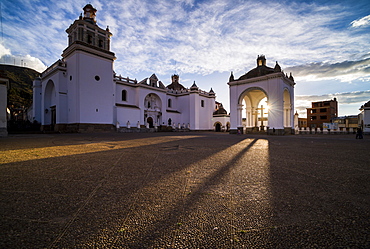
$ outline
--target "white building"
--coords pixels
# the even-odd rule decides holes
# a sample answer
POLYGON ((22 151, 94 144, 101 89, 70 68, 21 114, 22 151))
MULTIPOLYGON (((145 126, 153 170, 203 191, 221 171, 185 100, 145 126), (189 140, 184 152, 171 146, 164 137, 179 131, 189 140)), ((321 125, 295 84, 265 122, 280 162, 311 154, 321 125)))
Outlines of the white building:
POLYGON ((212 116, 215 104, 215 94, 212 89, 208 92, 200 90, 195 83, 189 89, 180 84, 178 75, 173 75, 171 84, 166 87, 154 74, 150 77, 139 82, 129 78, 124 78, 115 74, 113 70, 113 63, 116 58, 114 53, 110 51, 110 39, 112 35, 108 28, 102 29, 96 24, 95 15, 96 11, 90 3, 83 8, 85 16, 81 16, 66 30, 69 39, 68 46, 62 53, 62 58, 56 62, 42 73, 41 77, 34 80, 33 89, 33 113, 34 119, 40 122, 43 130, 68 131, 112 130, 118 127, 153 127, 161 125, 169 125, 177 127, 186 127, 192 130, 213 130, 212 116))
POLYGON ((227 112, 223 107, 222 103, 220 103, 216 101, 215 112, 214 110, 213 115, 212 122, 214 127, 214 131, 219 132, 229 132, 230 128, 230 116, 227 112))
POLYGON ((358 114, 358 119, 359 123, 358 126, 362 129, 364 133, 369 134, 370 134, 370 101, 368 101, 368 102, 361 106, 359 110, 361 111, 359 115, 358 114))
POLYGON ((230 97, 230 121, 231 125, 230 130, 232 132, 255 132, 262 132, 267 131, 268 134, 294 134, 294 80, 291 74, 289 77, 283 73, 278 63, 272 68, 266 66, 266 57, 263 55, 257 57, 257 67, 251 70, 237 79, 231 74, 229 81, 230 97), (243 118, 245 118, 245 122, 243 126, 243 118))
POLYGON ((0 136, 7 136, 8 132, 7 131, 7 90, 9 86, 9 80, 6 76, 0 75, 0 136))

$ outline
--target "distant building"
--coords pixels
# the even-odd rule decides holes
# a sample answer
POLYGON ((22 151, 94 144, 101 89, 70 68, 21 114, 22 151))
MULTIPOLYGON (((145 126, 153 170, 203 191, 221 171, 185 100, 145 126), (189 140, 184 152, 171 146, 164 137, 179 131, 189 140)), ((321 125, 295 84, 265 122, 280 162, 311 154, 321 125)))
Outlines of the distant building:
POLYGON ((0 73, 0 136, 7 136, 8 132, 7 131, 7 90, 9 86, 9 79, 4 75, 0 73))
POLYGON ((368 102, 361 106, 359 110, 361 111, 359 115, 358 122, 359 127, 363 130, 364 133, 369 134, 370 134, 370 101, 368 101, 368 102))
POLYGON ((314 128, 323 128, 323 123, 332 123, 335 117, 336 118, 338 114, 338 103, 335 97, 333 100, 326 101, 312 102, 312 106, 311 108, 307 108, 307 127, 314 128))
POLYGON ((298 118, 298 126, 299 128, 303 128, 307 127, 307 118, 298 118))
POLYGON ((336 123, 338 127, 339 130, 345 132, 353 132, 357 130, 358 126, 358 115, 351 115, 349 116, 345 116, 337 117, 333 119, 333 123, 336 123))

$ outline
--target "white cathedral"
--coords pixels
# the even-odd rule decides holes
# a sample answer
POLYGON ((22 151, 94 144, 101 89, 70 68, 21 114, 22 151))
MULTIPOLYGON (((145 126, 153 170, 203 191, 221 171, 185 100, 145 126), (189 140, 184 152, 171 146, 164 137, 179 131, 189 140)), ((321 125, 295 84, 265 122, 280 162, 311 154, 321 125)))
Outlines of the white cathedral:
MULTIPOLYGON (((113 63, 116 58, 114 53, 110 51, 110 39, 111 35, 109 28, 103 29, 96 24, 96 11, 90 3, 83 8, 84 12, 66 31, 68 35, 68 47, 62 52, 62 58, 44 71, 40 77, 33 81, 33 119, 40 122, 44 131, 48 130, 74 132, 112 130, 117 129, 170 127, 178 129, 203 130, 213 130, 215 125, 212 119, 216 104, 215 99, 215 94, 212 89, 208 92, 200 89, 195 83, 189 88, 184 87, 179 81, 179 75, 173 75, 171 84, 165 86, 154 74, 147 78, 140 81, 116 75, 113 69, 113 63)), ((216 124, 220 126, 219 116, 216 124)))

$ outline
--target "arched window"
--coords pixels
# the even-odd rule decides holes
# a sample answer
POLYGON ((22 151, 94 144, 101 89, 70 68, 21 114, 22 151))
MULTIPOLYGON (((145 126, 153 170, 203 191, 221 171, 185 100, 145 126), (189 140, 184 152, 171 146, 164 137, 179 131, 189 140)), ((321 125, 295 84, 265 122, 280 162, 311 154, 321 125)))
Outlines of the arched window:
POLYGON ((122 101, 127 101, 127 91, 126 90, 122 90, 122 101))
POLYGON ((168 99, 168 107, 171 108, 172 106, 172 100, 170 99, 168 99))
POLYGON ((201 107, 204 107, 204 100, 201 100, 201 107))

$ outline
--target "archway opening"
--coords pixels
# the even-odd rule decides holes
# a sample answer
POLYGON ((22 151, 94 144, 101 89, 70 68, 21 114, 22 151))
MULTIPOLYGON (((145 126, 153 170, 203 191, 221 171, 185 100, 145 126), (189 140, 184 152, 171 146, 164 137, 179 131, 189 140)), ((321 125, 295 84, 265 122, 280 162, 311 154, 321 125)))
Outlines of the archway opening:
POLYGON ((221 124, 220 123, 216 123, 215 126, 215 131, 217 132, 221 132, 221 124))
POLYGON ((148 117, 147 120, 148 125, 149 123, 149 128, 154 128, 153 119, 152 117, 148 117))
POLYGON ((55 87, 53 81, 49 80, 46 85, 44 95, 44 112, 43 125, 47 125, 49 128, 47 129, 53 130, 56 123, 57 116, 56 111, 57 113, 56 100, 56 96, 55 87))
POLYGON ((246 90, 241 96, 239 103, 239 107, 238 111, 239 111, 240 122, 241 124, 237 127, 244 127, 247 132, 251 132, 266 131, 268 126, 268 117, 269 113, 268 98, 267 94, 262 89, 258 88, 252 88, 246 90))

